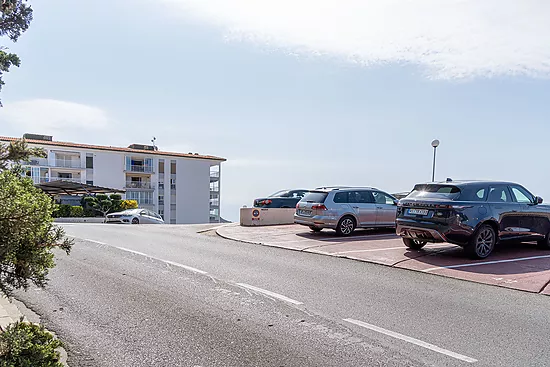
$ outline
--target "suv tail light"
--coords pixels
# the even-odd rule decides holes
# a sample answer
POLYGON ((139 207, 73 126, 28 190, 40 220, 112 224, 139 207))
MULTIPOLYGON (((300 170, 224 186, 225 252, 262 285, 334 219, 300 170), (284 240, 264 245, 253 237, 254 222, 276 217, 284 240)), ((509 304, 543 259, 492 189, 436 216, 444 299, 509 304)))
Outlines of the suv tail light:
POLYGON ((327 210, 327 207, 323 204, 319 204, 317 205, 313 205, 312 208, 314 210, 327 210))

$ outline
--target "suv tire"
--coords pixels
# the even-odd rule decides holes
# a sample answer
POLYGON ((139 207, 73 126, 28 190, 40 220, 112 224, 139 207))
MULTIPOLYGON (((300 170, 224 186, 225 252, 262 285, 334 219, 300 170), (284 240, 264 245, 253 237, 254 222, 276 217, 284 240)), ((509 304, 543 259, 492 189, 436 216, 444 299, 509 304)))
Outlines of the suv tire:
POLYGON ((492 252, 497 242, 497 235, 493 227, 487 224, 483 224, 474 234, 470 239, 468 244, 463 248, 468 256, 473 259, 483 259, 488 257, 492 252))
POLYGON ((348 236, 352 234, 356 227, 356 223, 354 218, 350 216, 344 216, 338 223, 336 230, 337 234, 341 236, 348 236))
POLYGON ((550 250, 550 231, 545 237, 545 238, 537 242, 537 246, 539 249, 546 250, 550 250))
POLYGON ((413 250, 419 250, 423 248, 427 243, 427 242, 414 239, 410 238, 403 238, 403 241, 406 246, 407 247, 413 250))

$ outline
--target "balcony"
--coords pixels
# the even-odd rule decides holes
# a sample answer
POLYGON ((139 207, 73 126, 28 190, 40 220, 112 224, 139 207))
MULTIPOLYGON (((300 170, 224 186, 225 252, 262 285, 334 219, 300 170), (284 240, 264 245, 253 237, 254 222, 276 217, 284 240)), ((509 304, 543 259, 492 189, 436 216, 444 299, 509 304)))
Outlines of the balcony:
POLYGON ((44 181, 46 182, 63 181, 79 183, 82 183, 81 178, 70 178, 56 177, 52 177, 48 179, 44 179, 48 181, 44 181))
POLYGON ((213 172, 210 172, 210 182, 212 182, 219 181, 220 177, 220 172, 215 171, 211 171, 213 172))
POLYGON ((219 207, 220 203, 219 199, 211 199, 210 202, 210 207, 214 208, 215 207, 219 207))
POLYGON ((127 189, 140 189, 151 190, 155 189, 155 185, 149 182, 143 182, 131 181, 127 181, 125 187, 127 189))
POLYGON ((83 168, 80 160, 70 159, 54 159, 51 163, 52 168, 53 167, 64 168, 74 168, 78 169, 83 168))
POLYGON ((153 168, 152 166, 136 165, 126 165, 126 169, 124 169, 128 172, 145 173, 151 174, 152 172, 153 174, 153 168))
POLYGON ((43 158, 30 158, 28 162, 25 162, 29 165, 34 166, 40 166, 45 167, 49 166, 48 161, 47 159, 43 158))

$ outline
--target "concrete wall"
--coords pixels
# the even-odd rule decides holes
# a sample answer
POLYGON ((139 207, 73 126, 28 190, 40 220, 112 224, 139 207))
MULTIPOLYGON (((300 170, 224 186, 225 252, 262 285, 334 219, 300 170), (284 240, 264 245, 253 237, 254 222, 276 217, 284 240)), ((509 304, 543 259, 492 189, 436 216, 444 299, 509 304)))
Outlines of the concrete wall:
POLYGON ((125 155, 115 152, 94 151, 94 167, 93 171, 94 185, 112 188, 122 189, 125 185, 124 160, 125 155))
POLYGON ((247 208, 240 208, 240 226, 260 226, 273 225, 294 224, 294 217, 295 209, 293 208, 247 208))
POLYGON ((176 186, 177 223, 199 224, 204 223, 209 223, 210 219, 209 213, 210 213, 209 205, 210 199, 210 161, 203 160, 177 159, 176 164, 177 177, 176 186))

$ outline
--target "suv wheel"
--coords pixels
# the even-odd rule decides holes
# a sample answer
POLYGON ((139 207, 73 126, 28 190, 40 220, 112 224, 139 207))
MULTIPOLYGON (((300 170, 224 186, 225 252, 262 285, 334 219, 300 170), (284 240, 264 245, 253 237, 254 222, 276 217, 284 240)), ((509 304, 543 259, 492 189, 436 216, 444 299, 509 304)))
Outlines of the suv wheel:
POLYGON ((340 236, 348 236, 354 231, 356 226, 355 221, 352 217, 348 216, 342 218, 339 222, 337 226, 336 231, 340 236))
POLYGON ((476 259, 483 259, 489 256, 492 252, 496 244, 497 240, 497 236, 495 230, 489 225, 485 224, 480 227, 472 237, 469 242, 467 246, 464 248, 469 257, 476 259))
POLYGON ((543 250, 550 250, 550 233, 548 233, 543 240, 538 241, 537 243, 537 247, 543 250))
POLYGON ((426 241, 422 241, 415 239, 407 238, 403 238, 403 241, 406 246, 411 249, 415 250, 419 250, 423 248, 427 243, 426 241))

